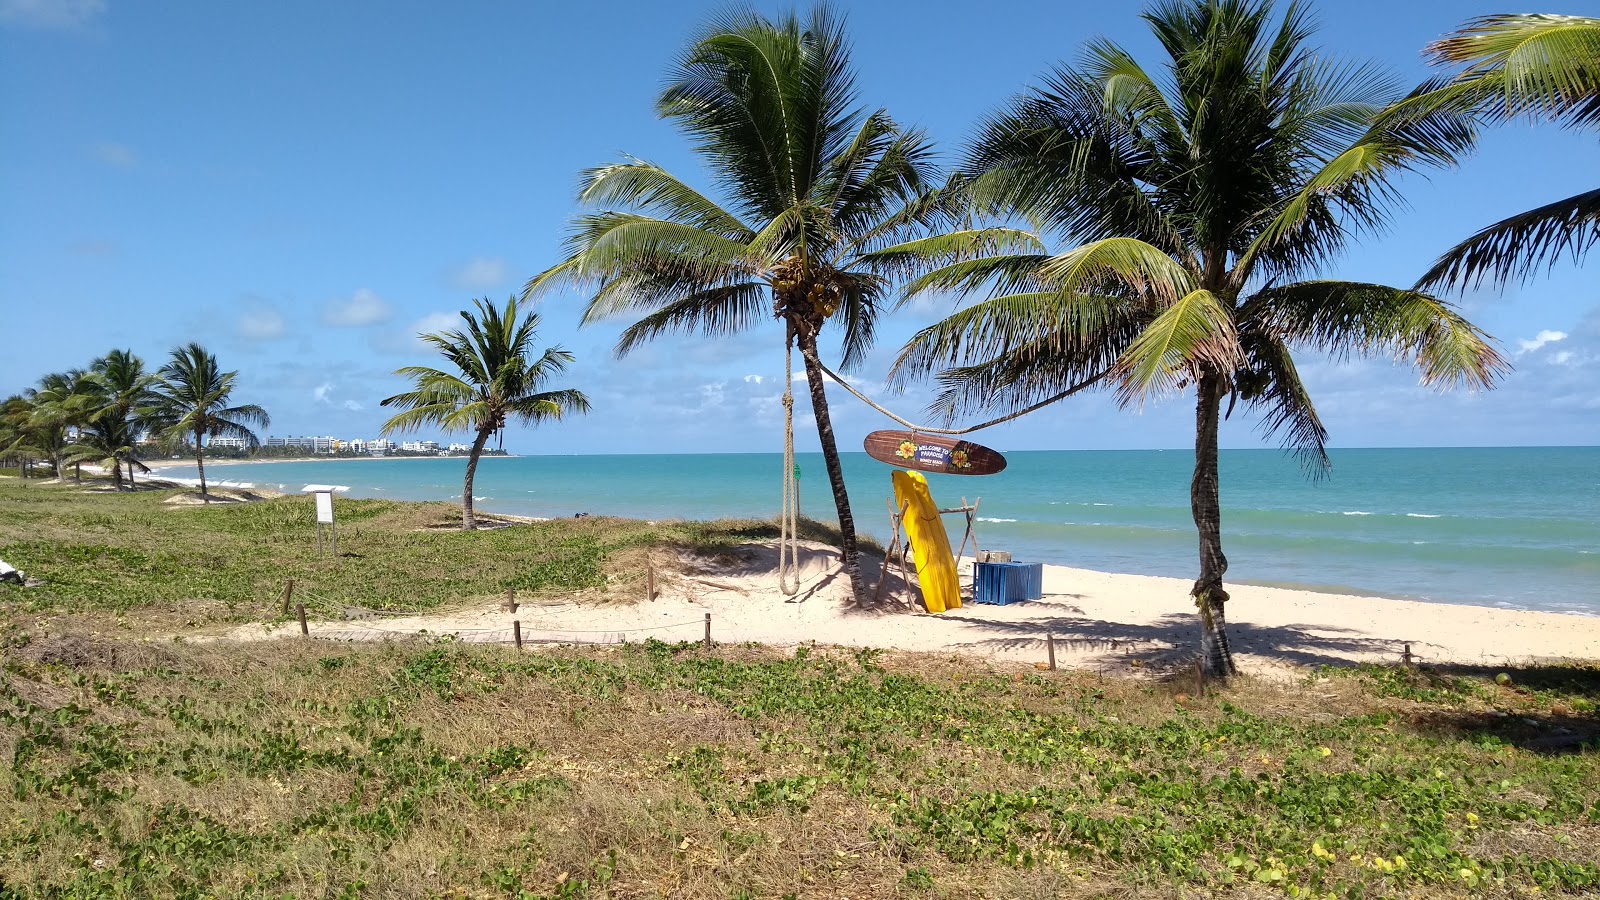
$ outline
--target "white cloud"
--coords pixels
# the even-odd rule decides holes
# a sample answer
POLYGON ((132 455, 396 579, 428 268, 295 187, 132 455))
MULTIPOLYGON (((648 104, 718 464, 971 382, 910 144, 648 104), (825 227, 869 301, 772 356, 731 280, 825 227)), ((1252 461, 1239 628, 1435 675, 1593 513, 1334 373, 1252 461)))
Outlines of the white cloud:
POLYGON ((762 384, 764 380, 763 376, 756 374, 748 374, 743 377, 743 381, 748 384, 754 384, 758 385, 762 384))
POLYGON ((352 411, 360 411, 364 409, 364 406, 356 401, 352 400, 348 400, 343 403, 343 407, 347 410, 352 411))
POLYGON ((455 330, 462 321, 458 313, 432 313, 418 320, 412 325, 411 330, 414 335, 440 333, 455 330))
POLYGON ((38 28, 68 30, 85 26, 105 12, 107 0, 0 0, 0 24, 38 28))
POLYGON ((328 403, 328 396, 334 388, 333 384, 329 382, 324 382, 313 389, 312 394, 314 401, 325 404, 328 403))
POLYGON ((282 338, 288 331, 287 320, 269 301, 255 299, 249 299, 237 322, 236 331, 239 337, 251 341, 266 341, 282 338))
POLYGON ((332 300, 324 306, 321 316, 323 324, 334 327, 361 327, 379 324, 388 321, 393 312, 385 301, 369 289, 363 288, 356 291, 350 298, 332 300))
POLYGON ((100 160, 106 164, 118 168, 128 169, 136 166, 138 161, 137 156, 133 149, 124 144, 113 142, 103 142, 97 146, 96 153, 100 160))
POLYGON ((469 290, 481 290, 497 287, 505 281, 507 274, 507 266, 505 260, 498 258, 475 257, 456 270, 451 279, 452 283, 457 287, 469 290))
POLYGON ((1519 338, 1518 343, 1520 349, 1519 354, 1535 351, 1547 344, 1561 341, 1567 339, 1569 335, 1564 332, 1549 330, 1542 330, 1531 340, 1519 338))

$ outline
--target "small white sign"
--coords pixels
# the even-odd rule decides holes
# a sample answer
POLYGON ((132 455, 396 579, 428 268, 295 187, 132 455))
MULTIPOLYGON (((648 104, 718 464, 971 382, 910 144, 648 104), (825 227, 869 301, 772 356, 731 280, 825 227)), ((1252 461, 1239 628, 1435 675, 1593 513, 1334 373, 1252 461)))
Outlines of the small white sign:
POLYGON ((314 494, 316 509, 316 523, 321 524, 334 524, 332 493, 320 491, 314 494))

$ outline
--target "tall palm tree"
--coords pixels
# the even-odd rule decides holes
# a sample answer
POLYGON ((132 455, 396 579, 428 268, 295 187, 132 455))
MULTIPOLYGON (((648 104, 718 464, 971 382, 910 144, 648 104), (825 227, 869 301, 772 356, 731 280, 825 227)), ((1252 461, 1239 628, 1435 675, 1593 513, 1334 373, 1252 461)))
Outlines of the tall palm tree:
MULTIPOLYGON (((1492 122, 1526 119, 1553 121, 1574 129, 1600 129, 1600 18, 1547 15, 1493 15, 1470 20, 1452 34, 1428 46, 1427 53, 1437 65, 1456 67, 1458 71, 1436 90, 1414 100, 1412 105, 1441 104, 1478 112, 1492 122)), ((1487 227, 1445 253, 1421 279, 1420 288, 1477 284, 1486 279, 1499 286, 1514 278, 1525 279, 1565 255, 1577 264, 1600 239, 1600 187, 1507 218, 1487 227)))
POLYGON ((147 411, 165 446, 174 447, 192 442, 199 476, 202 501, 210 503, 204 468, 204 442, 206 438, 223 436, 244 439, 251 448, 259 445, 259 439, 250 426, 265 428, 270 425, 270 417, 262 407, 253 404, 229 406, 238 375, 236 371, 222 372, 215 356, 195 342, 173 350, 169 362, 160 369, 151 387, 153 402, 147 411))
POLYGON ((380 404, 405 410, 386 421, 382 433, 412 432, 428 424, 446 432, 475 431, 466 470, 463 494, 463 530, 476 530, 473 488, 479 458, 490 437, 502 431, 512 419, 529 425, 559 420, 566 414, 588 412, 590 402, 582 392, 574 389, 543 390, 546 381, 564 372, 574 357, 559 347, 548 348, 535 358, 534 342, 541 317, 530 311, 523 313, 515 296, 509 298, 501 311, 486 298, 473 301, 478 313, 460 311, 465 327, 453 331, 419 335, 445 358, 454 371, 418 366, 401 367, 396 374, 412 380, 416 389, 384 399, 380 404))
POLYGON ((615 352, 620 356, 666 332, 722 336, 753 328, 773 312, 802 356, 821 446, 839 517, 843 563, 858 603, 865 602, 856 538, 818 357, 818 335, 831 320, 841 336, 843 367, 857 366, 872 343, 876 316, 890 285, 883 273, 864 263, 862 254, 908 238, 935 210, 919 199, 931 174, 929 145, 920 132, 899 127, 884 111, 859 108, 842 20, 824 7, 803 18, 793 13, 772 20, 752 11, 736 11, 714 21, 686 50, 657 101, 657 114, 681 128, 710 169, 723 202, 717 202, 652 163, 633 159, 584 172, 579 201, 597 210, 574 220, 564 262, 530 280, 524 296, 565 281, 593 288, 584 323, 622 314, 645 314, 623 331, 615 352))
POLYGON ((1069 388, 1112 387, 1125 406, 1194 388, 1196 421, 1195 462, 1189 497, 1199 542, 1200 572, 1190 592, 1201 618, 1201 655, 1208 673, 1224 678, 1236 671, 1226 636, 1218 462, 1218 420, 1238 403, 1258 414, 1263 431, 1299 453, 1314 474, 1326 469, 1326 431, 1295 368, 1294 350, 1317 350, 1339 357, 1380 355, 1414 361, 1425 384, 1489 387, 1504 363, 1486 336, 1435 296, 1376 284, 1307 279, 1362 231, 1382 225, 1397 175, 1420 165, 1449 163, 1472 142, 1470 123, 1438 110, 1379 122, 1380 111, 1402 95, 1380 71, 1321 58, 1307 46, 1311 33, 1304 9, 1293 5, 1276 22, 1265 0, 1162 0, 1144 15, 1165 57, 1154 75, 1124 49, 1104 39, 1090 43, 1078 68, 1063 67, 983 122, 960 176, 981 208, 1034 224, 1037 234, 999 227, 959 232, 891 248, 881 256, 908 264, 944 262, 908 285, 908 295, 927 291, 986 292, 989 297, 914 335, 894 366, 896 380, 942 369, 938 409, 948 414, 986 408, 1019 408, 1069 388), (1046 237, 1072 245, 1059 254, 1046 250, 1046 237))

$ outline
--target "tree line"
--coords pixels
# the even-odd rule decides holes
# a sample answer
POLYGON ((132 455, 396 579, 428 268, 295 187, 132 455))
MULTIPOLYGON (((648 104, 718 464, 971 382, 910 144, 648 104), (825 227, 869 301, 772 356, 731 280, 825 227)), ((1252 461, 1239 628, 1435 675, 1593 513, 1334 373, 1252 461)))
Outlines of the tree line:
POLYGON ((83 368, 48 374, 37 385, 0 402, 0 456, 16 461, 21 476, 26 478, 34 460, 46 461, 58 480, 64 480, 67 465, 72 467, 74 480, 81 481, 81 465, 87 463, 105 468, 117 490, 133 490, 136 472, 150 472, 142 457, 152 449, 164 455, 186 448, 193 451, 199 472, 201 499, 210 502, 204 471, 204 440, 209 437, 238 437, 254 448, 260 441, 252 426, 264 428, 270 424, 269 414, 257 404, 230 405, 238 372, 222 370, 215 356, 195 342, 172 350, 167 364, 152 372, 132 350, 113 350, 83 368))

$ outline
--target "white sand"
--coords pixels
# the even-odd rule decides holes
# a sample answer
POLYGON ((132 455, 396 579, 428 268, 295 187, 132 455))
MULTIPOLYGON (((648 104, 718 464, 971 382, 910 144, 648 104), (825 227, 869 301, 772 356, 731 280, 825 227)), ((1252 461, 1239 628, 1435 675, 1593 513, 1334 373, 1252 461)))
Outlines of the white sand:
MULTIPOLYGON (((711 614, 713 640, 790 646, 801 643, 959 653, 1018 663, 1042 663, 1046 657, 1046 634, 1054 634, 1058 665, 1123 671, 1162 669, 1194 659, 1198 627, 1186 579, 1104 573, 1059 566, 1045 566, 1043 600, 1000 606, 972 604, 935 616, 905 602, 914 592, 890 577, 899 594, 871 612, 852 608, 836 552, 815 543, 802 552, 802 592, 791 600, 777 588, 775 545, 750 545, 731 566, 688 559, 674 562, 687 568, 682 574, 662 575, 659 598, 632 604, 594 604, 579 596, 526 596, 515 615, 493 606, 438 615, 310 623, 316 637, 351 640, 380 640, 422 633, 458 635, 463 641, 510 641, 513 620, 520 620, 526 643, 701 640, 706 612, 711 614)), ((1241 666, 1251 672, 1282 674, 1300 666, 1361 661, 1399 662, 1406 642, 1420 662, 1504 665, 1546 660, 1600 658, 1600 618, 1232 585, 1228 630, 1241 666)), ((227 636, 245 641, 298 635, 297 625, 269 631, 262 625, 240 626, 227 636)), ((877 580, 878 560, 867 557, 869 583, 877 580)))

